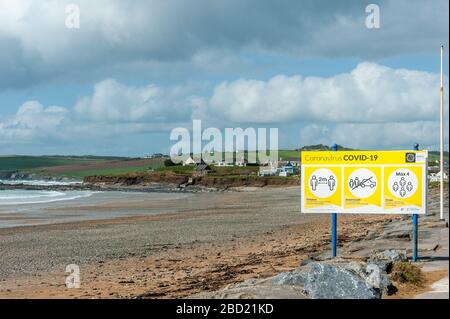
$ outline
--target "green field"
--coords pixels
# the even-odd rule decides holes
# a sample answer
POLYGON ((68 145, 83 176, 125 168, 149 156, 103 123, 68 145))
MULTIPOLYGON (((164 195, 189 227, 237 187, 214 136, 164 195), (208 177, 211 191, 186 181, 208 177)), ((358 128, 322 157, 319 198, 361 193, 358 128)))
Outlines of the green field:
POLYGON ((146 171, 159 168, 162 164, 156 165, 136 165, 131 158, 111 157, 92 157, 94 156, 78 157, 48 156, 0 156, 0 172, 8 172, 15 171, 32 173, 37 176, 50 177, 67 177, 80 179, 86 176, 95 175, 112 175, 146 171), (111 167, 110 163, 116 163, 120 162, 121 167, 111 167), (51 171, 56 167, 62 169, 56 173, 51 171), (93 164, 97 167, 94 168, 84 166, 93 164), (78 169, 73 169, 74 166, 80 165, 78 169))
MULTIPOLYGON (((436 151, 432 151, 430 152, 429 153, 429 158, 428 162, 430 166, 435 166, 439 165, 438 161, 440 160, 440 153, 436 151)), ((444 152, 444 161, 448 161, 449 157, 449 153, 448 152, 444 152)))
POLYGON ((77 179, 81 179, 87 176, 104 176, 119 175, 136 172, 144 172, 149 171, 150 168, 147 166, 130 166, 132 167, 110 168, 90 170, 82 170, 71 172, 67 172, 55 174, 48 174, 56 177, 67 177, 77 179))
MULTIPOLYGON (((172 166, 164 167, 163 160, 152 162, 147 165, 132 158, 116 157, 82 156, 0 156, 0 172, 9 172, 13 171, 28 172, 41 176, 66 177, 80 179, 86 176, 97 175, 114 175, 131 173, 136 172, 145 172, 151 170, 173 172, 177 174, 189 174, 193 172, 194 166, 172 166), (81 165, 76 169, 70 168, 71 165, 81 165), (109 165, 113 162, 117 163, 118 160, 120 165, 109 165), (90 167, 82 167, 90 164, 95 164, 90 167)), ((222 167, 211 165, 215 171, 214 175, 221 176, 256 175, 258 170, 258 166, 236 167, 222 167)), ((278 150, 278 159, 285 160, 299 160, 300 154, 300 150, 278 150)), ((431 151, 429 154, 429 166, 439 165, 435 162, 439 159, 439 152, 431 151)), ((251 155, 255 155, 255 152, 243 152, 246 159, 251 155)), ((325 149, 325 146, 318 145, 310 147, 312 149, 325 149)), ((448 152, 445 152, 444 158, 448 162, 448 152)))
POLYGON ((278 153, 278 157, 282 159, 281 160, 291 159, 292 160, 300 160, 300 151, 296 150, 279 150, 278 153))
MULTIPOLYGON (((242 156, 247 160, 250 158, 256 158, 257 162, 259 159, 258 155, 256 151, 244 151, 242 155, 242 153, 242 152, 237 155, 230 152, 220 152, 215 154, 217 157, 222 159, 222 160, 233 158, 234 160, 238 160, 242 159, 242 156)), ((279 150, 278 153, 278 159, 287 160, 285 159, 295 160, 299 160, 300 158, 300 151, 296 150, 279 150)), ((197 158, 201 157, 198 155, 196 155, 196 159, 197 158)))
MULTIPOLYGON (((300 156, 301 150, 308 150, 315 151, 326 150, 330 150, 330 147, 322 144, 316 144, 318 145, 313 145, 302 147, 300 151, 300 149, 290 149, 278 150, 278 160, 300 160, 300 156)), ((243 157, 248 160, 250 158, 256 158, 258 163, 259 161, 258 156, 255 151, 244 151, 243 157)), ((223 159, 227 156, 229 158, 235 158, 237 157, 233 154, 229 152, 227 153, 219 153, 219 157, 223 159)), ((338 150, 350 150, 352 149, 338 145, 338 150)), ((237 159, 239 159, 242 155, 240 154, 237 159)))
POLYGON ((44 167, 51 167, 58 166, 79 164, 86 163, 95 163, 104 162, 111 159, 107 158, 93 157, 64 157, 34 156, 0 156, 0 171, 4 171, 27 170, 34 169, 44 167))
MULTIPOLYGON (((95 175, 99 176, 104 175, 118 175, 137 172, 147 172, 152 169, 159 172, 172 172, 176 174, 190 174, 194 171, 195 167, 192 165, 184 166, 178 165, 176 166, 159 167, 157 166, 134 166, 119 168, 102 169, 90 170, 82 170, 74 172, 67 172, 63 174, 59 174, 56 176, 62 176, 74 178, 82 178, 86 176, 91 176, 95 175)), ((227 176, 233 176, 244 175, 257 174, 259 168, 257 166, 243 167, 220 167, 211 165, 212 169, 215 171, 214 175, 227 176)))
POLYGON ((194 169, 194 166, 189 165, 185 166, 177 165, 176 166, 172 166, 162 167, 158 168, 157 171, 162 172, 172 172, 178 174, 185 174, 192 173, 194 169))

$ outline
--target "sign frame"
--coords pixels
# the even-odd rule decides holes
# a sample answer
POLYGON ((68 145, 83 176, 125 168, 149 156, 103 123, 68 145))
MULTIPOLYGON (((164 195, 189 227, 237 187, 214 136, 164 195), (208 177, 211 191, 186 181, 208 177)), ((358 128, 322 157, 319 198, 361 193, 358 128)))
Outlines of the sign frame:
POLYGON ((382 214, 426 214, 427 210, 428 176, 428 150, 395 150, 391 151, 377 150, 370 151, 350 150, 343 151, 301 151, 301 213, 382 214), (359 170, 366 173, 351 179, 348 175, 359 170), (349 180, 356 186, 354 191, 350 194, 349 180), (369 171, 374 172, 371 177, 369 171), (333 182, 336 177, 336 184, 333 182))

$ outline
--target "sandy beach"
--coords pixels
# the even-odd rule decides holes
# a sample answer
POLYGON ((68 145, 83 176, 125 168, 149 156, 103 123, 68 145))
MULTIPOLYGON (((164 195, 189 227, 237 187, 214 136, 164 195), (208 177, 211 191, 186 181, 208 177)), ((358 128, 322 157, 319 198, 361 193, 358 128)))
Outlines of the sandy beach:
MULTIPOLYGON (((129 297, 166 298, 187 297, 201 292, 218 290, 230 284, 253 278, 264 278, 295 267, 304 259, 324 253, 329 249, 330 235, 330 215, 300 214, 299 187, 245 189, 240 191, 185 194, 167 194, 108 192, 93 195, 87 198, 22 207, 20 211, 9 211, 6 206, 0 209, 0 254, 0 298, 118 298, 129 297), (80 267, 81 287, 77 289, 67 289, 65 267, 74 263, 80 267)), ((360 242, 382 231, 385 225, 401 220, 402 216, 386 215, 340 215, 339 220, 339 245, 355 241, 360 242)), ((435 190, 430 193, 431 209, 436 210, 435 190)), ((405 249, 411 246, 405 241, 405 249)))

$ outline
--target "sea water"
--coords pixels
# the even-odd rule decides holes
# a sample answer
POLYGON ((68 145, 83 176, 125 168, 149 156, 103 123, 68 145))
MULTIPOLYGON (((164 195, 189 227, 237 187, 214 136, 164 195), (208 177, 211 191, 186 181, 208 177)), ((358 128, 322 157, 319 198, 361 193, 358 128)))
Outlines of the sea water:
POLYGON ((75 190, 58 189, 52 187, 52 189, 36 190, 14 189, 0 190, 0 228, 74 222, 116 218, 120 217, 143 216, 184 211, 186 201, 191 201, 194 194, 154 192, 138 192, 75 190), (165 205, 166 201, 173 201, 171 205, 165 205))
MULTIPOLYGON (((0 206, 13 205, 46 203, 69 200, 91 196, 94 192, 86 191, 68 191, 46 190, 29 190, 14 189, 10 190, 0 190, 0 206)), ((34 180, 0 180, 0 183, 8 185, 18 185, 47 186, 70 185, 77 184, 80 182, 66 182, 56 181, 34 180)))
POLYGON ((62 185, 60 186, 81 184, 81 182, 77 181, 61 181, 41 180, 4 180, 0 179, 0 184, 11 185, 22 185, 43 186, 49 186, 56 185, 54 186, 62 185))
POLYGON ((9 205, 33 204, 54 202, 57 201, 73 200, 74 199, 91 196, 94 192, 84 191, 60 191, 34 190, 0 190, 0 206, 9 205))

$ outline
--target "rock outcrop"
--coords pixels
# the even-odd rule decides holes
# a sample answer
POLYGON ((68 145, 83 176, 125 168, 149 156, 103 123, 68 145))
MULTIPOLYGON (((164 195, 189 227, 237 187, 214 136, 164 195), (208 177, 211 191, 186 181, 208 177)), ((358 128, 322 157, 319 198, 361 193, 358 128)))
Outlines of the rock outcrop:
POLYGON ((0 180, 29 180, 33 178, 33 175, 30 173, 21 172, 17 171, 5 171, 1 172, 0 170, 0 180))
POLYGON ((321 263, 313 263, 308 273, 304 288, 305 291, 308 296, 313 299, 381 299, 381 291, 370 285, 368 281, 347 267, 333 264, 321 263))
POLYGON ((349 261, 340 258, 317 261, 310 259, 294 270, 280 273, 276 276, 264 279, 250 279, 244 282, 230 285, 220 291, 204 293, 191 297, 193 298, 277 298, 342 299, 381 299, 383 295, 391 295, 397 291, 388 274, 391 270, 385 265, 403 261, 406 257, 405 252, 400 250, 386 250, 373 253, 369 258, 349 261))
POLYGON ((157 183, 175 185, 180 187, 191 186, 199 186, 209 188, 215 188, 224 189, 236 187, 253 187, 276 186, 295 186, 299 184, 299 179, 291 178, 244 176, 192 176, 181 174, 176 174, 169 172, 154 172, 150 173, 145 173, 125 175, 103 176, 88 176, 84 178, 84 183, 88 184, 103 185, 119 185, 123 186, 146 185, 157 183))

